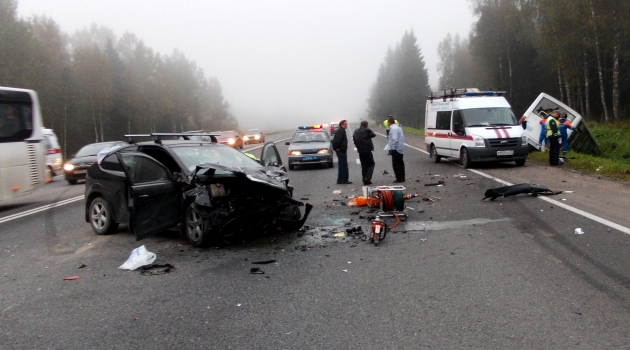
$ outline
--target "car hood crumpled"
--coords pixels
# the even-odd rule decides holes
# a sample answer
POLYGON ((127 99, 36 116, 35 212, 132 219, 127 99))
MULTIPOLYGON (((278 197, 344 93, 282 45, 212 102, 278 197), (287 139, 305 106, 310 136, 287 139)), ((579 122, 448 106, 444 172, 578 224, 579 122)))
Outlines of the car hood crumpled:
POLYGON ((279 168, 275 167, 248 168, 229 166, 225 166, 217 164, 205 163, 197 166, 196 172, 202 169, 211 169, 231 172, 237 176, 245 177, 251 181, 260 183, 285 191, 289 191, 287 183, 288 178, 286 172, 279 168))

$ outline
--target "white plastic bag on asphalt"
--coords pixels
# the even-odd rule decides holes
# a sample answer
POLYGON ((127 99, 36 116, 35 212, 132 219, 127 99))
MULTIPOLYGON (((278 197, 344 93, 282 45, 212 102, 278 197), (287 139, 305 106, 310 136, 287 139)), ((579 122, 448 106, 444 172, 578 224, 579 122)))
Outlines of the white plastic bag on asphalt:
POLYGON ((144 245, 134 249, 130 254, 128 258, 124 264, 119 267, 119 269, 130 270, 134 270, 142 266, 152 264, 156 258, 156 254, 150 252, 146 249, 144 245))

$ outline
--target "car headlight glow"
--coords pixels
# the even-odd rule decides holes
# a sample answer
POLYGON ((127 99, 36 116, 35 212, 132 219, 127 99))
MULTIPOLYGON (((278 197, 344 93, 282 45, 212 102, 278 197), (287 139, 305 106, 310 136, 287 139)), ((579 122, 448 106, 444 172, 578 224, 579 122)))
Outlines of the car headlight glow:
POLYGON ((254 139, 259 140, 260 139, 260 135, 256 135, 255 134, 254 139))
POLYGON ((235 143, 235 139, 231 138, 229 139, 228 140, 228 144, 233 145, 235 143))
POLYGON ((301 152, 296 150, 297 151, 288 151, 290 152, 289 155, 301 155, 301 152))
POLYGON ((72 171, 74 169, 74 165, 69 163, 66 163, 63 168, 64 168, 64 170, 68 171, 72 171))
POLYGON ((328 149, 323 149, 319 151, 318 150, 318 154, 330 154, 330 150, 328 149))
POLYGON ((473 135, 473 140, 475 143, 475 147, 485 147, 485 143, 483 137, 475 135, 473 135))
POLYGON ((245 141, 249 140, 249 138, 250 137, 246 136, 244 138, 245 141))

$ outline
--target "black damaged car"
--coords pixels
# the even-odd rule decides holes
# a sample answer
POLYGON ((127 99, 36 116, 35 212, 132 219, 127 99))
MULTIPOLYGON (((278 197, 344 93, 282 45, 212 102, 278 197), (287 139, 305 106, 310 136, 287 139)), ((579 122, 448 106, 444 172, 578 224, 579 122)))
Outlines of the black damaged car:
POLYGON ((99 160, 88 169, 85 190, 85 218, 96 234, 108 234, 114 232, 121 223, 128 224, 130 231, 140 240, 150 235, 179 225, 181 234, 186 236, 193 246, 205 247, 224 238, 253 231, 263 233, 274 229, 297 230, 304 224, 312 207, 307 203, 303 215, 299 207, 305 204, 292 198, 293 190, 275 145, 271 142, 264 145, 259 162, 230 147, 213 142, 186 140, 162 140, 168 137, 187 137, 191 135, 152 133, 153 141, 132 143, 128 146, 100 155, 99 160))

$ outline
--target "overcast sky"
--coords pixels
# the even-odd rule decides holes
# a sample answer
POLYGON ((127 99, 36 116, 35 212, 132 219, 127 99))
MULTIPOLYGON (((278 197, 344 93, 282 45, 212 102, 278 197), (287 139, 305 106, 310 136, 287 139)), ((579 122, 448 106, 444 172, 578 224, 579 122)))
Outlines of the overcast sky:
POLYGON ((390 0, 386 1, 368 0, 224 0, 18 0, 18 16, 25 18, 35 15, 46 15, 58 23, 62 31, 69 35, 94 23, 112 29, 118 38, 125 32, 131 32, 156 52, 170 55, 176 48, 203 69, 207 77, 216 76, 223 87, 223 93, 242 128, 278 128, 283 124, 330 122, 339 119, 358 120, 365 117, 370 86, 374 83, 379 68, 389 47, 395 47, 406 31, 414 31, 429 74, 431 87, 436 87, 439 77, 437 47, 447 34, 467 36, 475 19, 467 0, 390 0))

